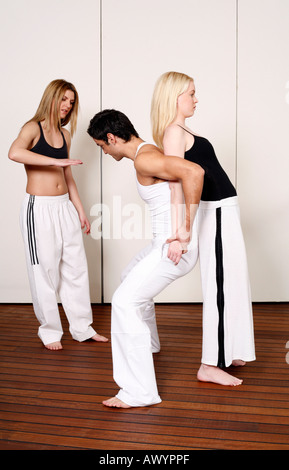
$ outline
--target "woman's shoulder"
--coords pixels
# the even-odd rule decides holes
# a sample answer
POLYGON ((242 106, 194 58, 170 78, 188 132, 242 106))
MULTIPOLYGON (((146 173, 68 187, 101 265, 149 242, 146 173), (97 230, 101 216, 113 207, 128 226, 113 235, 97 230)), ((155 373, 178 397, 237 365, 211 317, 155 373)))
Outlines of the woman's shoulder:
POLYGON ((23 125, 22 130, 23 130, 27 132, 39 132, 40 128, 39 127, 39 123, 36 121, 32 120, 27 122, 23 125))
POLYGON ((70 138, 70 133, 66 128, 62 127, 61 130, 65 136, 70 138))
POLYGON ((188 137, 188 134, 195 135, 192 130, 185 126, 175 123, 173 123, 166 127, 164 134, 164 138, 169 139, 173 138, 174 139, 178 139, 183 140, 183 139, 188 137))
POLYGON ((174 136, 181 135, 183 134, 184 130, 179 124, 173 123, 169 125, 168 125, 165 130, 164 135, 166 136, 170 136, 170 135, 174 136))
POLYGON ((71 136, 69 131, 65 128, 61 128, 61 132, 63 133, 65 140, 68 146, 70 146, 71 142, 71 136))
POLYGON ((29 121, 22 126, 24 127, 22 127, 19 135, 27 139, 30 139, 31 141, 36 138, 39 138, 40 132, 40 128, 38 122, 31 120, 33 121, 29 121))
POLYGON ((163 140, 164 145, 169 144, 173 142, 176 143, 176 142, 183 143, 186 139, 187 135, 186 137, 187 132, 178 124, 172 123, 166 128, 164 133, 163 140))
POLYGON ((177 124, 173 123, 167 127, 163 137, 163 145, 164 153, 168 155, 174 155, 183 157, 185 152, 186 144, 186 134, 184 130, 177 124))

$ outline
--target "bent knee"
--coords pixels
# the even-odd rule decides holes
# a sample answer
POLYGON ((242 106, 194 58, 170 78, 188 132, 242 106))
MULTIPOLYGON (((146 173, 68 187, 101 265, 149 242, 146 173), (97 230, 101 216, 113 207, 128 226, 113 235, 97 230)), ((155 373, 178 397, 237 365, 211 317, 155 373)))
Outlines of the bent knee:
POLYGON ((141 295, 139 296, 136 291, 131 290, 129 293, 127 289, 123 290, 121 284, 113 295, 112 300, 112 310, 116 315, 118 311, 121 315, 121 312, 129 314, 129 312, 135 314, 136 312, 142 316, 147 312, 147 315, 153 311, 154 313, 154 303, 149 298, 149 300, 145 298, 141 295))
POLYGON ((133 297, 133 292, 129 292, 126 290, 122 289, 122 285, 120 285, 113 295, 112 300, 112 307, 115 309, 125 310, 133 308, 135 306, 134 295, 133 297))

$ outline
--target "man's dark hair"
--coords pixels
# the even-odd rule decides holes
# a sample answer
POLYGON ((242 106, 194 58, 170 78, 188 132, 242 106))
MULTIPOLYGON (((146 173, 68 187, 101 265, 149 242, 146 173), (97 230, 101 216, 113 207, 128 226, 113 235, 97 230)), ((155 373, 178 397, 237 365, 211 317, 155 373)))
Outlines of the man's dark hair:
POLYGON ((130 141, 132 136, 139 137, 137 132, 132 124, 125 114, 119 111, 112 109, 106 109, 96 114, 91 120, 89 126, 87 130, 88 134, 93 138, 97 140, 102 140, 108 144, 107 134, 110 133, 122 139, 126 142, 130 141))

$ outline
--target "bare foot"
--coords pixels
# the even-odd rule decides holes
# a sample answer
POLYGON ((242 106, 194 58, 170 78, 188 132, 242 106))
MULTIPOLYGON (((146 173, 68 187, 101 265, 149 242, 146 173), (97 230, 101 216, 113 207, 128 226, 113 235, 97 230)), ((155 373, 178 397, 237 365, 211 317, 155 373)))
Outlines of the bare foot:
POLYGON ((89 339, 91 339, 98 342, 107 342, 108 340, 109 339, 105 337, 96 333, 96 335, 94 335, 94 336, 89 339))
POLYGON ((247 363, 245 361, 239 360, 233 360, 232 363, 233 366, 243 366, 247 363))
POLYGON ((55 342, 47 344, 46 343, 45 347, 50 350, 59 350, 63 349, 61 343, 59 342, 55 342))
POLYGON ((200 368, 197 375, 198 380, 206 382, 211 382, 227 386, 235 386, 240 385, 243 381, 237 378, 232 376, 218 367, 201 364, 200 368))
POLYGON ((102 402, 105 406, 111 407, 122 408, 129 408, 131 407, 116 397, 113 397, 109 399, 102 402))

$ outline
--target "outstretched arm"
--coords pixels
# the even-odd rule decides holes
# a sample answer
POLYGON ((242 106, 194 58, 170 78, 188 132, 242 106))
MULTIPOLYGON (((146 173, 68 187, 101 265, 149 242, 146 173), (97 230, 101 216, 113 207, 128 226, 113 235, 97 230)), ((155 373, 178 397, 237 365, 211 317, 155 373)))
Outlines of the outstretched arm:
POLYGON ((29 150, 37 134, 37 129, 38 125, 34 122, 29 122, 22 128, 18 136, 9 149, 8 158, 16 162, 21 163, 25 165, 42 166, 53 166, 64 167, 74 165, 82 164, 81 160, 61 159, 57 159, 49 157, 34 153, 29 150))

